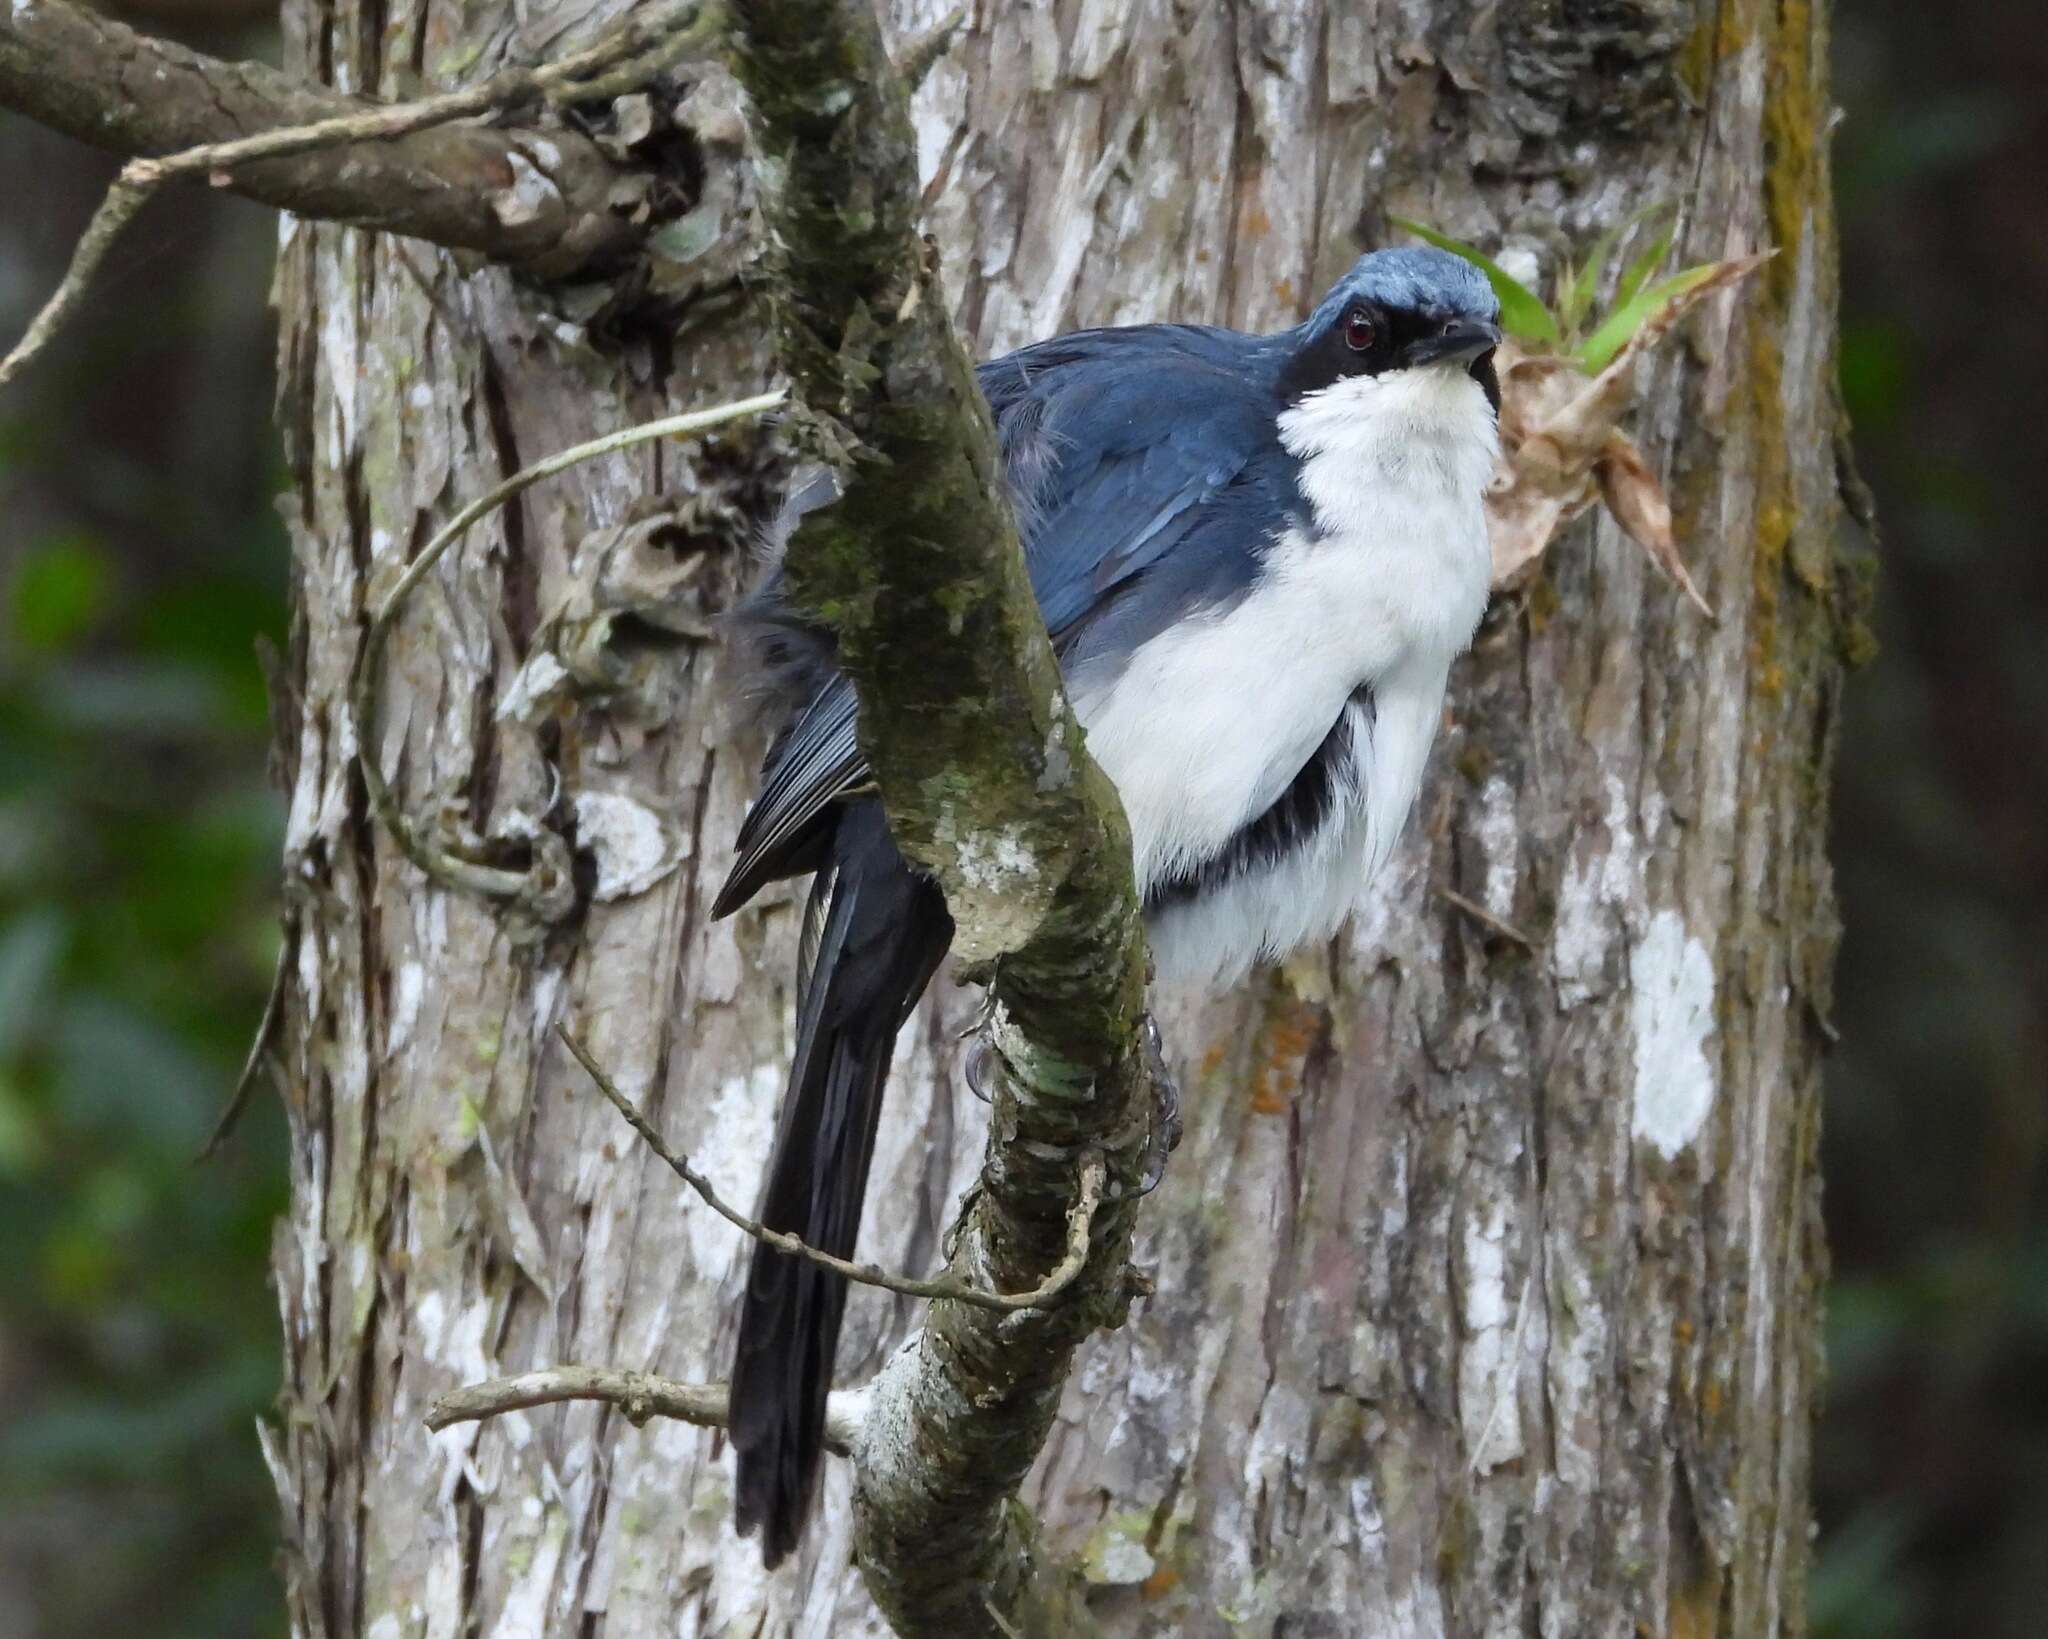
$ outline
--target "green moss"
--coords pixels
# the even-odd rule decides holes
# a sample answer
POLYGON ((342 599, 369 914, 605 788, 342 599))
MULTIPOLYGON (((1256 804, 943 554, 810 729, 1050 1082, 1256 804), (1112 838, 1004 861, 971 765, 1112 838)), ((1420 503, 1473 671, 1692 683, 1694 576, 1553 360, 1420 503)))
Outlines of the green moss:
POLYGON ((1460 745, 1455 761, 1456 770, 1464 780, 1475 786, 1482 785, 1494 761, 1492 751, 1475 738, 1468 735, 1460 745))
POLYGON ((1722 17, 1710 12, 1695 27, 1678 53, 1674 66, 1679 82, 1694 106, 1704 105, 1711 88, 1722 17))
POLYGON ((1837 554, 1835 594, 1837 613, 1838 654, 1846 666, 1854 670, 1873 662, 1880 650, 1873 623, 1879 565, 1875 554, 1866 550, 1837 554))
POLYGON ((1763 200, 1775 243, 1783 253, 1765 272, 1782 307, 1788 304, 1797 260, 1795 253, 1805 234, 1809 216, 1817 206, 1819 166, 1816 144, 1824 139, 1826 111, 1815 103, 1816 76, 1811 62, 1813 22, 1809 0, 1778 0, 1776 22, 1767 52, 1766 84, 1772 88, 1764 109, 1764 133, 1767 145, 1763 200))
POLYGON ((1470 1491, 1461 1489, 1453 1493, 1446 1510, 1436 1556, 1439 1582, 1454 1585, 1461 1570, 1471 1559, 1475 1545, 1480 1542, 1475 1503, 1470 1491))

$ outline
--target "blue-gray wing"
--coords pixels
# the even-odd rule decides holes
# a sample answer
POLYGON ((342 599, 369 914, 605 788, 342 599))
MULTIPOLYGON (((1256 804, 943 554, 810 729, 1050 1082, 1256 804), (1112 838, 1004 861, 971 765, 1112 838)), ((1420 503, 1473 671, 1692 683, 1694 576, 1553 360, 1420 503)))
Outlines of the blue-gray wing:
MULTIPOLYGON (((1214 504, 1239 490, 1255 469, 1270 469, 1278 455, 1276 409, 1256 339, 1199 327, 1149 326, 1074 334, 1037 345, 983 367, 980 379, 995 412, 1008 478, 1017 502, 1029 571, 1043 617, 1056 642, 1120 588, 1187 542, 1214 504)), ((1256 537, 1211 545, 1249 564, 1261 543, 1256 537)))
MULTIPOLYGON (((1231 350, 1258 346, 1252 338, 1192 327, 1150 326, 1073 334, 1034 346, 982 367, 979 377, 993 409, 1035 595, 1063 660, 1088 661, 1135 644, 1193 608, 1224 600, 1249 585, 1273 519, 1293 502, 1290 471, 1277 443, 1274 400, 1231 350)), ((837 806, 870 783, 857 739, 857 705, 850 682, 833 672, 777 739, 764 765, 762 788, 739 833, 734 865, 712 908, 715 917, 736 909, 768 882, 817 869, 837 806)), ((797 509, 830 503, 833 493, 821 487, 797 509)), ((772 606, 780 589, 773 579, 754 600, 772 606)))
POLYGON ((747 902, 767 883, 814 870, 821 864, 825 837, 818 824, 821 817, 868 782, 868 771, 857 742, 857 702, 851 682, 841 675, 834 677, 775 742, 764 764, 762 786, 735 839, 735 861, 712 907, 713 918, 725 916, 747 902))

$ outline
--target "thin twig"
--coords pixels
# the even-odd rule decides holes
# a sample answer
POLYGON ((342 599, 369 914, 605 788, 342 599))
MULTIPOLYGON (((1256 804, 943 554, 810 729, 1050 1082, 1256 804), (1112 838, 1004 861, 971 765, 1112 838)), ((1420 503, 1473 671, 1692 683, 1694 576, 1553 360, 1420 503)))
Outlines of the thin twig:
POLYGON ((983 1601, 984 1609, 1005 1639, 1023 1639, 1020 1630, 1004 1617, 991 1599, 984 1597, 983 1601))
POLYGON ((578 101, 594 76, 609 95, 627 85, 614 70, 636 60, 637 83, 645 83, 689 48, 723 28, 723 8, 702 0, 681 0, 624 24, 584 50, 545 65, 509 69, 462 90, 128 162, 82 237, 60 286, 0 365, 0 387, 4 387, 49 341, 73 313, 115 238, 157 188, 177 178, 195 175, 222 177, 243 165, 346 144, 392 139, 456 120, 495 112, 537 96, 557 103, 578 101))
POLYGON ((402 810, 384 777, 375 754, 383 650, 404 601, 444 553, 478 521, 536 483, 581 462, 661 438, 695 436, 729 422, 768 412, 785 402, 786 391, 779 389, 747 399, 644 423, 560 451, 518 471, 460 510, 407 566, 371 620, 350 683, 350 703, 357 727, 358 758, 371 808, 409 860, 437 884, 492 898, 516 898, 527 889, 530 874, 468 859, 431 845, 402 810))
POLYGON ((1441 887, 1438 892, 1452 905, 1495 932, 1528 950, 1534 951, 1536 947, 1532 938, 1514 925, 1497 916, 1481 904, 1447 887, 1441 887))
MULTIPOLYGON (((456 1424, 564 1401, 595 1400, 617 1405, 636 1428, 652 1417, 666 1417, 704 1427, 729 1426, 727 1384, 689 1384, 634 1371, 571 1364, 550 1367, 470 1385, 441 1396, 429 1407, 423 1422, 434 1433, 456 1424)), ((832 1392, 827 1401, 825 1440, 827 1449, 846 1456, 859 1433, 866 1397, 865 1388, 832 1392)))
POLYGON ((4 387, 53 338, 79 305, 99 267, 118 235, 149 197, 154 187, 130 183, 124 175, 111 186, 80 240, 59 287, 31 323, 18 344, 0 362, 0 389, 4 387))
POLYGON ((295 929, 288 914, 268 994, 258 1026, 233 1090, 204 1146, 194 1158, 195 1163, 210 1159, 223 1145, 244 1112, 258 1072, 280 1019, 286 979, 295 945, 295 929))
POLYGON ((1078 1194, 1067 1215, 1068 1244, 1064 1258, 1042 1282, 1023 1293, 991 1293, 952 1276, 921 1280, 894 1275, 872 1265, 857 1264, 813 1248, 794 1235, 774 1230, 734 1209, 720 1197, 707 1178, 682 1157, 676 1156, 630 1101, 616 1087, 569 1028, 559 1025, 557 1033, 609 1102, 662 1161, 722 1217, 749 1236, 784 1253, 810 1261, 856 1283, 930 1301, 953 1301, 1004 1313, 1044 1308, 1053 1303, 1080 1274, 1089 1257, 1092 1222, 1103 1192, 1107 1172, 1102 1157, 1091 1152, 1082 1164, 1078 1194))

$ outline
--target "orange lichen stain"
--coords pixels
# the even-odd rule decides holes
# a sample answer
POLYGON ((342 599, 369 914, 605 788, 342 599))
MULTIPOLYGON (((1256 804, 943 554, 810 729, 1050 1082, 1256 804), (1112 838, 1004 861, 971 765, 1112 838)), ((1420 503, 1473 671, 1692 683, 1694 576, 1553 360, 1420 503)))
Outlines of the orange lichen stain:
POLYGON ((1283 278, 1276 282, 1274 289, 1276 300, 1284 306, 1293 306, 1297 300, 1294 283, 1290 278, 1283 278))
POLYGON ((1724 1403, 1723 1389, 1717 1382, 1709 1382, 1702 1390, 1699 1399, 1700 1408, 1709 1419, 1718 1416, 1724 1403))
POLYGON ((1675 1339, 1681 1344, 1690 1344, 1695 1334, 1694 1326, 1688 1318, 1680 1317, 1674 1321, 1673 1332, 1675 1339))
POLYGON ((1282 990, 1274 996, 1255 1042, 1251 1108, 1256 1115, 1282 1115, 1288 1113, 1299 1090, 1306 1061, 1322 1028, 1321 1011, 1282 990))
POLYGON ((1674 1589, 1670 1600, 1666 1639, 1715 1639, 1721 1632, 1719 1619, 1723 1578, 1719 1573, 1711 1571, 1690 1586, 1674 1589))
POLYGON ((1229 1051, 1229 1044, 1221 1040, 1210 1045, 1203 1055, 1199 1068, 1199 1075, 1206 1078, 1214 1075, 1221 1067, 1229 1051))
POLYGON ((1161 1565, 1140 1584, 1141 1595, 1148 1600, 1156 1600, 1164 1597, 1176 1587, 1181 1579, 1178 1571, 1170 1566, 1161 1565))
POLYGON ((1255 238, 1262 237, 1270 231, 1271 227, 1270 217, 1261 207, 1253 206, 1244 219, 1242 232, 1248 237, 1255 238))

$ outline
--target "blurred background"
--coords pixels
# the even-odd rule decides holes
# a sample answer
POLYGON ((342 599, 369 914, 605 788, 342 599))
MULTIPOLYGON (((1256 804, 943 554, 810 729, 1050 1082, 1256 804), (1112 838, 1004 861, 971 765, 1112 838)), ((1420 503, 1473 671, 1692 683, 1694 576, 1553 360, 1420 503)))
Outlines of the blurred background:
MULTIPOLYGON (((282 1120, 266 1083, 222 1154, 195 1165, 260 1017, 274 962, 279 808, 264 780, 268 714, 255 645, 282 637, 286 544, 272 504, 282 485, 271 426, 270 214, 196 189, 158 200, 117 250, 90 315, 0 405, 0 1407, 0 1639, 134 1632, 172 1637, 280 1634, 274 1505, 251 1432, 276 1384, 275 1310, 264 1262, 284 1179, 282 1120)), ((1835 850, 1845 921, 1825 1143, 1826 1207, 1836 1272, 1829 1317, 1831 1381, 1816 1474, 1821 1534, 1812 1610, 1822 1639, 2031 1638, 2048 1630, 2048 719, 2048 558, 2023 487, 2048 438, 2047 36, 2035 0, 1837 0, 1837 174, 1844 233, 1843 386, 1883 528, 1878 661, 1852 679, 1838 780, 1835 850)), ((11 340, 55 281, 110 169, 94 155, 0 113, 0 336, 11 340)), ((268 55, 253 0, 157 0, 125 14, 216 53, 268 55)))

